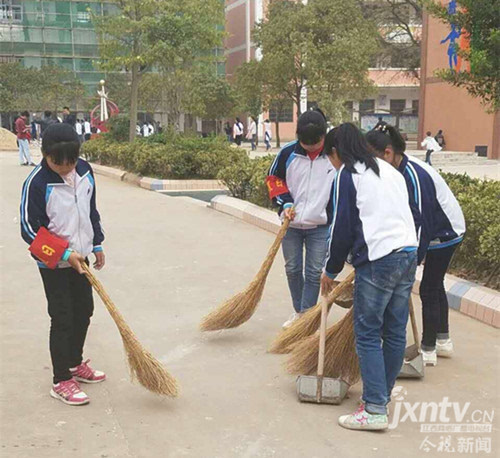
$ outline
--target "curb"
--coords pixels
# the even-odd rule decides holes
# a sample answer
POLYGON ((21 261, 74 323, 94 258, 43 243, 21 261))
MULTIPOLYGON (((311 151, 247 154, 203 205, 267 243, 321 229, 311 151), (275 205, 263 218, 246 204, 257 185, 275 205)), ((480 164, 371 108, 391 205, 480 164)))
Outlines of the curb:
MULTIPOLYGON (((500 329, 500 292, 454 276, 446 273, 445 282, 445 288, 450 308, 484 323, 500 329)), ((276 213, 240 199, 223 195, 213 197, 209 207, 213 209, 230 215, 274 233, 278 233, 281 223, 276 213)), ((413 287, 413 293, 418 295, 423 269, 420 265, 417 270, 416 280, 413 287)))
POLYGON ((228 190, 219 180, 164 180, 148 177, 144 177, 118 169, 93 163, 91 163, 93 170, 98 174, 129 183, 151 191, 172 191, 195 190, 211 191, 216 190, 228 190))

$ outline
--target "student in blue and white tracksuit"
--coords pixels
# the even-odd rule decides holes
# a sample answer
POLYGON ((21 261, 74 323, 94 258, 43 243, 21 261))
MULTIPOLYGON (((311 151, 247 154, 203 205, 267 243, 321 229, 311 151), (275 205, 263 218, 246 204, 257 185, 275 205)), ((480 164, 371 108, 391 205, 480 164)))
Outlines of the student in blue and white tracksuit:
POLYGON ((320 278, 324 262, 330 220, 327 213, 327 205, 330 198, 331 187, 336 171, 322 150, 327 127, 324 115, 318 111, 307 111, 300 116, 297 126, 297 141, 288 144, 278 154, 269 171, 266 181, 271 199, 279 208, 279 214, 290 219, 291 223, 282 243, 287 278, 295 312, 282 327, 287 328, 308 309, 317 303, 320 286, 320 278), (304 247, 305 249, 305 267, 304 264, 304 247))
POLYGON ((453 255, 463 239, 466 230, 464 217, 459 204, 444 180, 434 168, 419 159, 404 154, 406 146, 405 141, 394 127, 388 126, 381 131, 367 133, 367 140, 377 154, 398 169, 404 175, 409 193, 413 196, 422 214, 422 225, 419 244, 419 263, 426 257, 420 291, 422 303, 423 325, 422 350, 425 364, 436 366, 437 356, 450 357, 453 352, 453 344, 449 336, 448 303, 444 285, 444 278, 453 255))
POLYGON ((327 134, 325 142, 325 151, 338 172, 332 190, 333 219, 325 268, 321 279, 322 291, 328 291, 332 286, 333 280, 342 270, 349 253, 356 272, 354 295, 354 329, 363 385, 362 403, 359 409, 351 415, 345 415, 339 418, 339 424, 349 429, 384 429, 388 428, 387 407, 396 378, 403 364, 406 342, 406 329, 409 311, 408 304, 417 265, 417 235, 409 203, 407 188, 403 177, 392 167, 372 154, 363 135, 354 124, 344 123, 327 134))

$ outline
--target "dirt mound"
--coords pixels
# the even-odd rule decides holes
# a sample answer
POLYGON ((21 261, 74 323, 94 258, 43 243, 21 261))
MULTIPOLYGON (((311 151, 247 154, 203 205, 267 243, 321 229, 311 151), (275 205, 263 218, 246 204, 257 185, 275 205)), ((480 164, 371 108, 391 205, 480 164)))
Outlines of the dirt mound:
POLYGON ((16 141, 16 135, 9 131, 3 128, 0 128, 0 150, 3 151, 17 151, 18 147, 16 141))

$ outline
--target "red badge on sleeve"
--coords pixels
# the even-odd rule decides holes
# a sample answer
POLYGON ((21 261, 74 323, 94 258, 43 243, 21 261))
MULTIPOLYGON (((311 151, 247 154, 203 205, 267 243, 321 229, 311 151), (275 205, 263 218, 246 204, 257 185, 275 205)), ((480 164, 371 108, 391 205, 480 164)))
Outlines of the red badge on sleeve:
POLYGON ((30 252, 51 269, 56 269, 57 264, 64 254, 69 245, 68 241, 60 238, 52 234, 44 227, 40 227, 34 240, 29 248, 30 252))
POLYGON ((289 192, 288 188, 285 181, 275 176, 268 176, 266 179, 267 188, 268 186, 269 195, 271 199, 279 195, 289 192))

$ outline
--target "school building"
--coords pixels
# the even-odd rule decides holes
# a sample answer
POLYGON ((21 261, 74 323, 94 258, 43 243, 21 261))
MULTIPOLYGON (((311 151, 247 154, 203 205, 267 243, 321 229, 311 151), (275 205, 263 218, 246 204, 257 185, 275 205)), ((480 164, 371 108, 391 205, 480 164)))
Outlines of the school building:
MULTIPOLYGON (((455 50, 455 46, 466 46, 466 37, 452 27, 424 14, 423 25, 421 68, 420 102, 419 113, 419 141, 424 137, 426 132, 431 131, 434 135, 438 129, 442 129, 446 140, 446 149, 452 151, 474 151, 491 159, 500 159, 500 112, 489 114, 479 100, 469 95, 465 89, 455 87, 442 81, 434 75, 437 70, 448 68, 452 68, 458 71, 468 71, 468 63, 461 61, 455 50)), ((447 1, 448 9, 452 11, 456 6, 455 1, 447 1)))
MULTIPOLYGON (((376 94, 371 99, 356 101, 348 101, 348 108, 351 114, 350 119, 358 122, 363 129, 370 130, 381 117, 388 122, 398 126, 411 139, 416 139, 418 130, 419 92, 419 78, 403 69, 383 62, 378 62, 376 67, 369 69, 369 75, 377 88, 376 94)), ((261 21, 265 16, 265 11, 269 0, 226 0, 225 6, 226 28, 227 36, 225 44, 226 66, 226 76, 231 79, 238 66, 247 61, 260 58, 260 51, 251 40, 251 33, 255 23, 261 21)), ((291 101, 280 116, 280 136, 283 141, 295 139, 296 109, 291 101)), ((308 94, 304 93, 302 111, 315 103, 307 98, 308 94)), ((266 115, 273 123, 273 136, 275 127, 274 123, 277 114, 272 109, 266 115)), ((412 26, 420 30, 421 24, 416 20, 412 26)), ((259 134, 263 125, 259 124, 259 134)))

